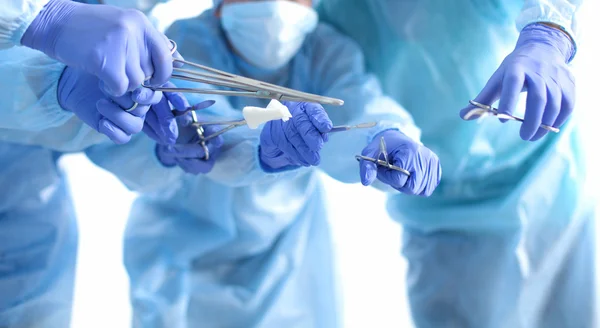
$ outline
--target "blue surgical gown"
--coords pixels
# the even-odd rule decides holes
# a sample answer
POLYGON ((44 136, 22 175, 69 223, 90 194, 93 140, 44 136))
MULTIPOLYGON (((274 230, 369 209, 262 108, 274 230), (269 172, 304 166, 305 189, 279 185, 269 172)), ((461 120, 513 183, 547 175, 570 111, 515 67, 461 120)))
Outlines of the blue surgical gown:
MULTIPOLYGON (((425 199, 391 195, 387 205, 390 215, 404 226, 403 253, 410 265, 406 282, 413 320, 417 327, 593 327, 594 305, 594 202, 584 188, 586 173, 585 160, 577 127, 581 106, 559 134, 552 134, 535 143, 519 140, 519 124, 514 122, 502 124, 492 118, 479 123, 462 121, 457 114, 479 92, 506 55, 515 47, 519 28, 537 21, 556 22, 573 36, 578 35, 574 13, 581 1, 498 1, 494 0, 422 1, 391 1, 323 0, 320 17, 357 41, 364 52, 368 69, 379 77, 385 91, 409 111, 422 133, 422 142, 439 155, 444 174, 441 184, 432 197, 425 199)), ((524 100, 517 109, 517 116, 523 116, 524 100)))
MULTIPOLYGON (((174 24, 166 34, 178 43, 180 51, 186 59, 229 72, 308 92, 345 99, 345 106, 326 108, 334 124, 346 124, 375 121, 380 124, 372 130, 355 130, 333 135, 323 149, 320 168, 306 168, 274 173, 263 172, 258 163, 259 130, 240 128, 226 133, 223 151, 210 174, 197 176, 183 174, 180 169, 160 167, 153 153, 154 145, 146 136, 138 136, 129 144, 119 147, 108 145, 92 148, 86 152, 94 162, 114 173, 129 187, 144 194, 134 204, 126 231, 124 257, 131 284, 134 327, 338 327, 340 314, 324 190, 318 174, 320 170, 338 180, 349 183, 359 181, 359 166, 354 158, 378 132, 389 129, 399 129, 418 140, 419 131, 402 108, 382 93, 378 81, 365 72, 364 59, 356 44, 327 25, 320 24, 289 64, 279 70, 267 71, 252 67, 233 53, 213 11, 208 11, 199 17, 174 24)), ((214 98, 217 104, 199 113, 214 118, 239 119, 244 105, 266 106, 266 100, 204 95, 192 95, 189 100, 193 103, 214 98)), ((182 88, 188 84, 176 81, 182 88)))
POLYGON ((77 227, 67 181, 56 163, 61 153, 39 145, 56 146, 65 150, 83 147, 82 142, 87 138, 96 139, 81 125, 72 119, 72 115, 59 107, 56 98, 56 85, 64 66, 31 49, 11 46, 19 45, 22 34, 47 1, 7 1, 0 10, 0 49, 0 83, 1 102, 0 117, 0 209, 0 327, 68 327, 70 323, 77 247, 77 227), (58 132, 63 124, 67 128, 65 133, 58 132))
POLYGON ((22 34, 47 2, 43 0, 4 1, 0 10, 0 95, 0 210, 0 327, 70 327, 77 246, 77 226, 67 181, 57 162, 62 153, 77 151, 109 140, 60 107, 57 98, 57 85, 65 66, 37 51, 22 47, 12 47, 19 45, 22 34))
POLYGON ((20 44, 21 38, 31 23, 49 0, 4 0, 0 12, 0 49, 6 49, 20 44))

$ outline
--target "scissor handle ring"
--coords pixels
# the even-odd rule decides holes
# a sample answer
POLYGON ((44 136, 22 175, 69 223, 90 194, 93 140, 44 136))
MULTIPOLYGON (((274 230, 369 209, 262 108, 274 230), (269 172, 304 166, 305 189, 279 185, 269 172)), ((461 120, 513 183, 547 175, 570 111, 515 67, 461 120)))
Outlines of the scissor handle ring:
POLYGON ((174 54, 177 50, 177 44, 174 40, 170 39, 169 38, 169 42, 173 45, 172 46, 171 52, 170 50, 171 55, 175 55, 174 54))
POLYGON ((208 161, 210 158, 210 152, 205 142, 203 141, 201 141, 200 144, 202 147, 205 154, 206 155, 202 158, 201 159, 205 161, 208 161))

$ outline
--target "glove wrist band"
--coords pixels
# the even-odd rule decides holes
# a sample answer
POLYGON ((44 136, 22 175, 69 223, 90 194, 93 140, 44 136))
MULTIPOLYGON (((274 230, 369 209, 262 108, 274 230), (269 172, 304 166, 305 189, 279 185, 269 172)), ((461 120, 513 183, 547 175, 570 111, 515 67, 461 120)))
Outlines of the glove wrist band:
POLYGON ((553 28, 561 32, 568 37, 574 47, 575 45, 575 41, 571 35, 561 26, 557 24, 550 22, 540 22, 539 24, 547 26, 551 28, 553 28))
POLYGON ((545 44, 554 48, 563 54, 565 62, 568 63, 573 59, 576 51, 576 45, 570 35, 564 31, 557 25, 549 26, 548 23, 537 22, 526 26, 522 31, 516 46, 531 43, 545 44))

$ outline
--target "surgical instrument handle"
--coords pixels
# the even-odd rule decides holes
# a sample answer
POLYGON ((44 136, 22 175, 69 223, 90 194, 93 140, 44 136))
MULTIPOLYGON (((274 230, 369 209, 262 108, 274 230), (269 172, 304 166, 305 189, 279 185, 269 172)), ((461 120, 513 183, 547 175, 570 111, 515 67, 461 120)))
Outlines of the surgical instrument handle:
POLYGON ((346 125, 335 126, 328 132, 331 133, 346 131, 354 129, 371 128, 377 125, 377 123, 376 122, 372 122, 370 123, 363 123, 352 126, 348 125, 346 125))
MULTIPOLYGON (((474 106, 488 111, 499 118, 504 119, 514 120, 523 123, 524 119, 512 115, 501 113, 499 113, 497 109, 489 105, 485 105, 469 99, 469 103, 474 106)), ((540 127, 548 131, 555 133, 559 133, 560 131, 559 129, 554 127, 543 124, 541 124, 540 127)))

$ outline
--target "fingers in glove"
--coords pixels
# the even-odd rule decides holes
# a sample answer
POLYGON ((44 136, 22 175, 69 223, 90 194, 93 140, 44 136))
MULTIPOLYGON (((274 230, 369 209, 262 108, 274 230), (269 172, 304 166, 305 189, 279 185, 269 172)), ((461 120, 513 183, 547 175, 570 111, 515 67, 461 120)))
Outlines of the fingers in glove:
POLYGON ((157 31, 152 32, 154 33, 149 33, 147 37, 148 39, 146 44, 148 45, 152 62, 154 74, 149 81, 150 85, 163 85, 170 79, 173 69, 173 57, 171 54, 171 49, 172 45, 164 35, 157 31))
MULTIPOLYGON (((561 108, 562 98, 562 91, 559 85, 552 80, 546 82, 547 94, 547 100, 546 104, 541 121, 541 125, 542 124, 549 126, 554 126, 556 120, 559 114, 561 108)), ((534 136, 529 140, 535 141, 540 139, 548 133, 548 130, 541 127, 539 127, 534 136)))
MULTIPOLYGON (((119 97, 125 95, 126 92, 129 85, 129 81, 126 73, 126 57, 122 55, 125 49, 118 49, 115 51, 106 53, 106 59, 104 67, 95 73, 101 81, 100 86, 101 90, 111 97, 119 97)), ((124 40, 115 40, 115 44, 125 44, 124 40)))
POLYGON ((324 142, 323 138, 321 134, 317 128, 311 121, 307 113, 298 113, 291 121, 309 149, 309 150, 313 152, 317 152, 321 150, 323 146, 324 142))
POLYGON ((159 144, 163 145, 165 143, 162 143, 160 138, 159 137, 150 125, 145 122, 142 130, 146 135, 159 144))
POLYGON ((99 113, 107 119, 111 121, 114 125, 129 135, 138 133, 142 130, 144 122, 144 118, 134 116, 124 111, 116 104, 107 99, 101 99, 97 101, 96 106, 99 113))
POLYGON ((208 144, 207 147, 210 154, 210 159, 207 161, 201 158, 177 158, 176 161, 178 164, 185 172, 193 174, 206 174, 210 172, 214 166, 220 152, 220 149, 208 144))
POLYGON ((128 86, 127 90, 131 92, 132 91, 140 87, 144 81, 146 76, 140 65, 140 56, 128 56, 126 64, 126 74, 128 78, 128 86))
POLYGON ((326 133, 330 132, 333 127, 333 125, 324 108, 319 104, 306 103, 304 107, 305 111, 313 125, 318 129, 320 133, 326 133))
POLYGON ((530 140, 540 127, 547 102, 547 88, 544 79, 540 76, 536 74, 531 74, 526 77, 527 96, 525 117, 520 130, 520 135, 523 140, 530 140))
MULTIPOLYGON (((498 113, 512 116, 518 103, 519 97, 525 86, 525 74, 520 67, 510 67, 506 72, 503 77, 498 113)), ((506 119, 499 119, 503 123, 507 121, 506 119)))
MULTIPOLYGON (((361 183, 365 186, 369 186, 374 182, 377 177, 377 166, 375 163, 365 160, 360 160, 360 171, 361 183)), ((363 149, 361 155, 367 157, 376 158, 379 148, 373 147, 370 145, 363 149)))
POLYGON ((110 138, 114 143, 119 144, 124 144, 130 141, 131 136, 121 129, 108 119, 104 118, 99 121, 99 127, 98 131, 103 134, 110 138))
POLYGON ((159 139, 157 142, 165 144, 175 144, 179 134, 177 123, 174 116, 171 111, 167 98, 163 96, 158 104, 152 106, 146 116, 146 124, 151 126, 156 135, 159 139))
POLYGON ((558 84, 562 87, 561 108, 560 112, 554 123, 553 127, 559 128, 565 123, 568 118, 573 112, 575 104, 575 100, 576 90, 573 77, 571 76, 569 72, 564 72, 560 78, 558 84))
MULTIPOLYGON (((384 183, 398 190, 405 189, 404 187, 406 186, 409 179, 407 175, 401 172, 384 167, 380 166, 377 170, 377 178, 384 183)), ((415 194, 415 191, 410 188, 407 190, 410 190, 409 194, 415 194)))
POLYGON ((299 155, 299 159, 305 162, 309 165, 318 165, 320 162, 320 157, 319 153, 310 150, 309 146, 308 146, 292 121, 288 121, 283 124, 283 131, 287 140, 289 141, 289 145, 294 148, 299 155))
MULTIPOLYGON (((490 106, 499 98, 501 89, 503 69, 498 69, 492 76, 488 81, 485 86, 481 91, 476 97, 474 101, 484 105, 488 105, 490 106)), ((473 120, 478 118, 477 116, 473 116, 469 118, 466 118, 467 114, 476 107, 470 104, 468 106, 460 111, 460 117, 467 120, 473 120)))

